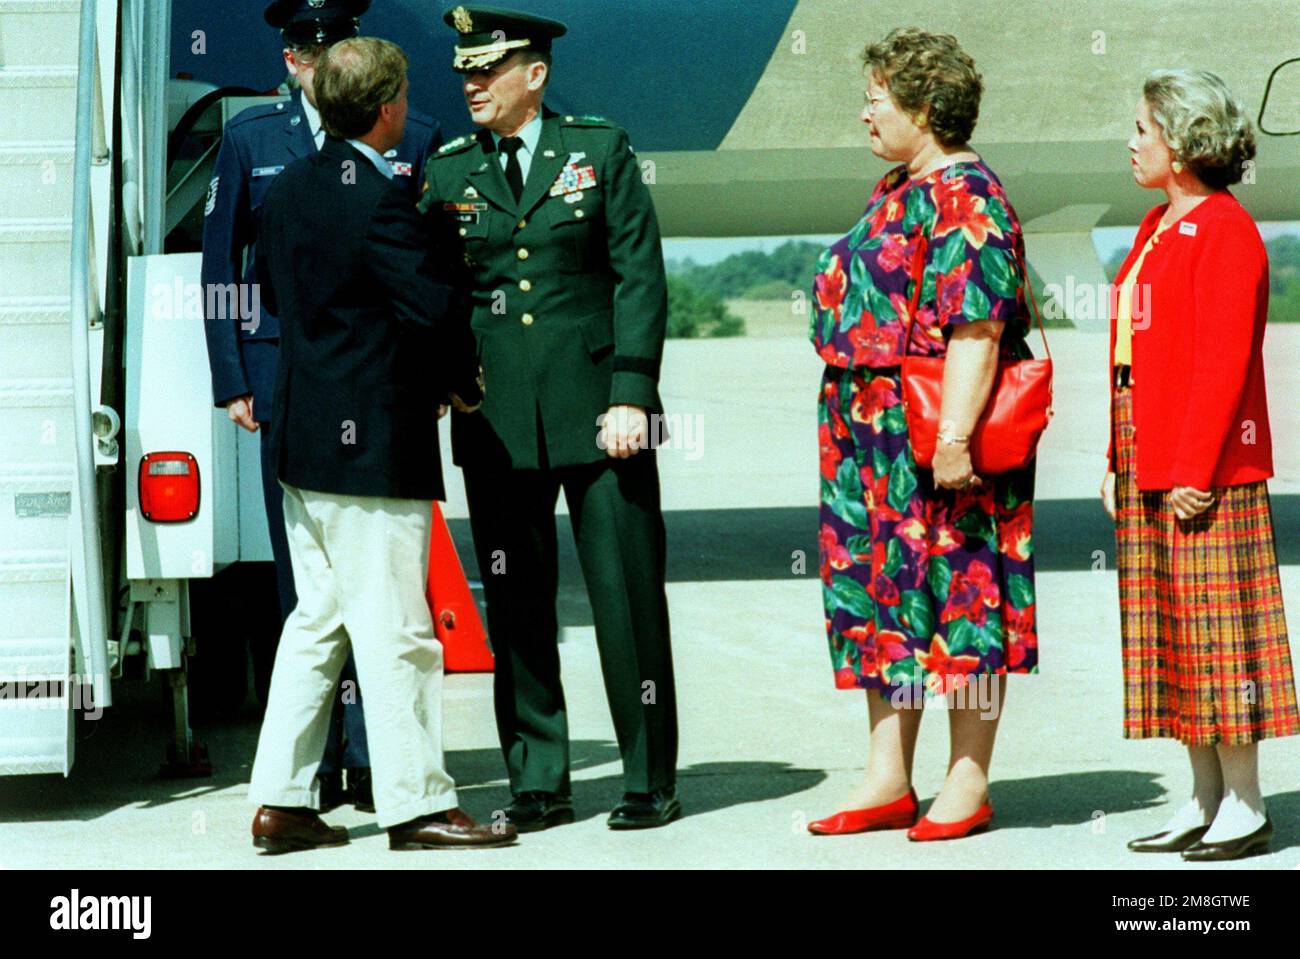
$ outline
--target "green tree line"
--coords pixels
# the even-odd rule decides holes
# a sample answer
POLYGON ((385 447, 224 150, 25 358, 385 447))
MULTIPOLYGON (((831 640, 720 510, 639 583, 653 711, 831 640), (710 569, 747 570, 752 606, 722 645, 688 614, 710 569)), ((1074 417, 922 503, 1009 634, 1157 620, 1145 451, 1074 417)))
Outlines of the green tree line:
MULTIPOLYGON (((1270 322, 1300 322, 1300 237, 1284 233, 1265 243, 1269 264, 1270 289, 1268 318, 1270 322)), ((1107 278, 1113 281, 1129 251, 1125 248, 1114 251, 1104 264, 1107 278)))
MULTIPOLYGON (((669 337, 743 336, 745 322, 727 309, 726 301, 738 299, 789 300, 794 291, 811 291, 816 260, 824 248, 819 242, 791 239, 769 252, 754 250, 735 253, 714 264, 699 264, 690 259, 667 261, 669 293, 669 337)), ((1300 322, 1300 236, 1279 235, 1266 243, 1270 265, 1270 322, 1300 322)), ((1103 264, 1108 279, 1113 280, 1128 250, 1119 248, 1103 264)), ((1065 319, 1047 325, 1072 326, 1065 319)))

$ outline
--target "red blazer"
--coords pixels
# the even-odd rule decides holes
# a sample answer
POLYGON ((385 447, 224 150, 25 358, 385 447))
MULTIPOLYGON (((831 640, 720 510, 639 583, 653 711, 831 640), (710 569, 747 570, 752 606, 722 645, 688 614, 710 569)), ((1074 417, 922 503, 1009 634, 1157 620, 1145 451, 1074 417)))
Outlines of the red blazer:
MULTIPOLYGON (((1232 194, 1225 190, 1210 195, 1181 220, 1166 229, 1144 261, 1137 281, 1149 290, 1147 324, 1135 317, 1132 341, 1133 399, 1137 447, 1137 484, 1143 490, 1162 490, 1182 485, 1204 490, 1265 480, 1273 475, 1271 434, 1269 428, 1262 349, 1268 306, 1268 262, 1263 242, 1252 219, 1232 194)), ((1117 274, 1116 287, 1122 282, 1168 206, 1152 208, 1141 224, 1134 245, 1117 274)), ((1117 289, 1111 289, 1109 365, 1114 360, 1117 289)), ((1112 415, 1109 461, 1115 470, 1112 415)))

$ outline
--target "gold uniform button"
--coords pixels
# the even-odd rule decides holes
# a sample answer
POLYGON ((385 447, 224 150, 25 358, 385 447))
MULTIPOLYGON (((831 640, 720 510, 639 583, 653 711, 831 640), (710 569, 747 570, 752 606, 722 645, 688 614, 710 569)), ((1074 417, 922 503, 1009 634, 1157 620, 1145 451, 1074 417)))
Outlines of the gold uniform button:
POLYGON ((517 256, 520 261, 528 259, 529 255, 529 251, 525 248, 520 248, 517 252, 517 256))
POLYGON ((459 234, 462 236, 467 236, 467 228, 462 226, 459 230, 459 234))
POLYGON ((521 230, 525 229, 527 225, 527 219, 521 219, 518 224, 518 229, 521 230))
POLYGON ((532 286, 531 282, 527 279, 522 279, 519 284, 520 289, 524 292, 528 292, 531 290, 532 286))
POLYGON ((527 326, 531 326, 534 322, 534 318, 532 314, 527 314, 527 313, 523 315, 522 320, 523 325, 527 326))
POLYGON ((585 215, 585 211, 581 209, 575 210, 575 218, 582 219, 585 215))

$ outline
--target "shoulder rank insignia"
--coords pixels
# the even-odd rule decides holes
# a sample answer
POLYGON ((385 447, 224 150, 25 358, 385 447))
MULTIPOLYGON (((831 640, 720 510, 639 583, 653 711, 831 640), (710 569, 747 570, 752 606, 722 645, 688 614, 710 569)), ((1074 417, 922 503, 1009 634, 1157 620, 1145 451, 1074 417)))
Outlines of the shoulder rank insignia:
POLYGON ((462 136, 445 144, 437 150, 437 156, 446 155, 466 148, 477 141, 469 137, 462 136))
POLYGON ((606 118, 594 115, 569 115, 564 117, 565 123, 580 126, 609 126, 610 124, 606 118))

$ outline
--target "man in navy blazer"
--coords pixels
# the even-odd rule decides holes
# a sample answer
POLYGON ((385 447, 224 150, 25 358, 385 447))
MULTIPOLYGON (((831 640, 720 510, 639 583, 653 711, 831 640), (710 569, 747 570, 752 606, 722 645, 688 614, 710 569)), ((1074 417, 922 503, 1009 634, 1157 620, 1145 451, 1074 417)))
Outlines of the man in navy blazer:
POLYGON ((483 393, 466 297, 450 281, 458 265, 433 239, 406 193, 394 187, 384 152, 400 140, 407 110, 407 59, 396 44, 359 37, 336 44, 321 58, 317 87, 327 138, 319 154, 296 162, 280 175, 265 201, 264 232, 255 263, 264 303, 283 318, 270 452, 284 491, 286 527, 300 597, 283 631, 248 793, 260 806, 253 823, 254 844, 272 853, 346 843, 348 832, 320 820, 316 771, 327 731, 332 694, 350 650, 366 693, 376 813, 393 849, 497 846, 514 842, 515 830, 508 824, 479 825, 457 807, 456 788, 443 763, 441 714, 442 654, 425 594, 433 500, 443 496, 437 425, 447 403, 467 412, 478 408, 483 393))
MULTIPOLYGON (((247 430, 261 433, 263 493, 276 572, 282 623, 297 601, 283 520, 282 496, 267 449, 281 328, 276 313, 262 309, 252 316, 253 268, 264 200, 275 179, 298 158, 315 155, 325 138, 314 94, 315 64, 329 45, 358 34, 360 15, 370 7, 370 0, 276 0, 265 9, 265 20, 283 33, 285 64, 298 89, 289 100, 244 109, 227 124, 207 197, 203 236, 202 281, 205 290, 229 290, 234 296, 204 296, 214 311, 205 324, 215 405, 226 408, 231 419, 247 430)), ((327 807, 349 800, 365 810, 371 810, 369 767, 363 711, 358 693, 354 667, 349 663, 342 676, 349 684, 336 706, 321 772, 327 807), (346 796, 342 787, 342 768, 349 778, 346 796)), ((424 160, 443 142, 438 123, 423 114, 410 110, 401 143, 385 154, 397 182, 415 203, 424 160)), ((277 631, 253 630, 258 691, 264 702, 277 631)))

